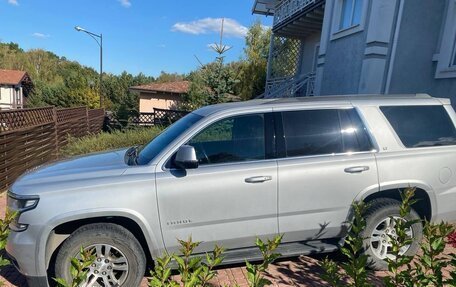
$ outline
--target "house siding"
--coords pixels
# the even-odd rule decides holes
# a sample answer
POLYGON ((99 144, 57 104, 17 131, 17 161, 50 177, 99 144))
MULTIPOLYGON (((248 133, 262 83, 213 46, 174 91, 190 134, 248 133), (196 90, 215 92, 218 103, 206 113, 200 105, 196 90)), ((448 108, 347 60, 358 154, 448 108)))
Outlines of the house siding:
POLYGON ((12 87, 2 86, 4 87, 0 87, 0 109, 9 109, 13 108, 14 96, 13 91, 14 93, 14 88, 12 87))
POLYGON ((413 1, 405 1, 404 6, 396 51, 396 55, 393 67, 390 86, 387 92, 392 93, 427 93, 435 97, 440 97, 451 98, 454 106, 456 103, 456 78, 440 79, 435 78, 437 62, 433 62, 433 55, 438 52, 440 44, 440 39, 446 13, 447 1, 423 0, 415 0, 413 1))
POLYGON ((140 108, 140 112, 153 112, 153 108, 164 109, 177 109, 178 104, 181 102, 181 95, 162 93, 154 93, 154 94, 142 92, 140 94, 140 100, 139 104, 140 108))
POLYGON ((315 49, 317 44, 320 43, 321 34, 320 32, 316 32, 302 40, 301 51, 301 57, 300 74, 303 75, 313 72, 315 49))
POLYGON ((354 94, 358 93, 358 90, 364 56, 365 42, 365 32, 363 31, 338 39, 330 40, 326 48, 326 54, 324 60, 323 72, 321 82, 321 88, 320 95, 349 94, 354 94))
POLYGON ((454 29, 452 25, 456 25, 456 15, 451 14, 456 8, 452 6, 453 0, 363 0, 363 8, 362 19, 359 24, 345 30, 337 31, 340 18, 342 0, 326 0, 320 40, 315 34, 302 40, 299 74, 305 74, 311 71, 313 54, 310 48, 320 41, 320 46, 315 82, 315 95, 374 94, 398 94, 427 93, 435 97, 450 98, 456 108, 456 69, 453 78, 449 64, 449 42, 453 43, 454 38, 448 38, 454 29), (443 77, 441 69, 447 69, 445 73, 443 77), (447 14, 452 16, 447 19, 447 14))

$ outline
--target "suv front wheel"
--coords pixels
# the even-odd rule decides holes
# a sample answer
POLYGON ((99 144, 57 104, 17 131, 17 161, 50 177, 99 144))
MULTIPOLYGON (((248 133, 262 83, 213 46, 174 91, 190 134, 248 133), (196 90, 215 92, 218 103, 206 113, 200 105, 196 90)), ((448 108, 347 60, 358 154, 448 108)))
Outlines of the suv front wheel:
POLYGON ((81 247, 87 250, 93 250, 92 253, 95 257, 94 261, 87 270, 88 271, 86 282, 81 287, 91 286, 98 287, 105 287, 118 286, 122 287, 135 286, 139 286, 145 272, 146 261, 144 253, 140 244, 133 234, 126 229, 118 225, 109 223, 98 223, 83 226, 76 230, 63 244, 58 253, 56 259, 55 268, 56 278, 62 278, 71 284, 72 279, 70 271, 71 258, 80 258, 80 251, 81 247))
POLYGON ((365 215, 366 221, 366 227, 364 231, 361 235, 365 240, 365 252, 369 257, 370 263, 370 267, 375 270, 387 270, 388 266, 386 260, 387 258, 394 259, 392 251, 391 239, 395 237, 395 226, 393 218, 408 221, 418 221, 414 224, 405 232, 414 240, 411 244, 403 247, 400 251, 400 255, 414 256, 419 249, 419 245, 422 238, 422 224, 419 216, 416 211, 412 208, 409 215, 402 219, 399 212, 401 203, 397 200, 388 198, 380 198, 369 201, 369 207, 365 215))

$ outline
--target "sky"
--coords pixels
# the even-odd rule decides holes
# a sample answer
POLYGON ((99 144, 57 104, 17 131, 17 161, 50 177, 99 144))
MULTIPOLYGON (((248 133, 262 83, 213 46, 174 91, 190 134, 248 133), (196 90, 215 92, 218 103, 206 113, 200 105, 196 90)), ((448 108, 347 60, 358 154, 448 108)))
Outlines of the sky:
POLYGON ((251 14, 254 0, 86 0, 0 0, 0 42, 16 42, 25 50, 39 48, 49 50, 60 56, 64 56, 68 59, 77 61, 84 65, 99 69, 99 48, 95 41, 83 32, 77 32, 73 27, 78 26, 97 34, 103 33, 103 71, 117 74, 125 71, 134 74, 141 72, 147 75, 158 76, 161 71, 183 73, 196 69, 199 65, 196 56, 203 64, 212 61, 216 55, 208 46, 218 41, 222 19, 223 17, 225 22, 224 44, 233 47, 226 54, 226 61, 238 60, 241 56, 245 41, 244 36, 249 26, 258 19, 266 26, 272 25, 272 18, 251 14))

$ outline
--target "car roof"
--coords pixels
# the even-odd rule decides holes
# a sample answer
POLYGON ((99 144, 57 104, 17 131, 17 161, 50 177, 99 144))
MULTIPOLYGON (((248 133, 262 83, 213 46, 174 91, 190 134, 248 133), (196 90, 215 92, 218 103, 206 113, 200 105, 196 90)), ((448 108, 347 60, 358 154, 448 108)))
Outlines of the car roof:
POLYGON ((227 103, 213 105, 202 107, 194 112, 200 115, 205 116, 216 113, 242 109, 252 109, 258 107, 270 106, 274 108, 281 108, 301 106, 311 107, 312 106, 319 106, 323 105, 328 106, 335 105, 333 106, 344 105, 360 106, 367 105, 371 106, 386 105, 429 105, 448 104, 450 103, 449 99, 434 98, 427 94, 411 94, 383 95, 378 94, 376 95, 342 95, 322 96, 304 97, 284 98, 262 99, 256 99, 247 101, 227 103))

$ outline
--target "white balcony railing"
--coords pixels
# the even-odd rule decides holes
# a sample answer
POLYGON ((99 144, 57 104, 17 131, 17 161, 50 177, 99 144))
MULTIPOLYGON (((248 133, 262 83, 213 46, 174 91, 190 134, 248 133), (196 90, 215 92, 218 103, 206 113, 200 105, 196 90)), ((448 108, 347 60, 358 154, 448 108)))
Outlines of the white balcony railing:
POLYGON ((274 21, 273 26, 277 25, 283 22, 292 17, 292 16, 306 8, 308 6, 315 3, 316 0, 282 0, 275 9, 274 14, 274 21))

